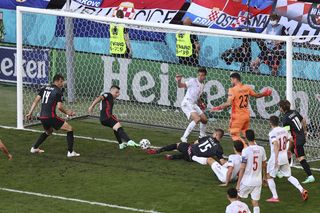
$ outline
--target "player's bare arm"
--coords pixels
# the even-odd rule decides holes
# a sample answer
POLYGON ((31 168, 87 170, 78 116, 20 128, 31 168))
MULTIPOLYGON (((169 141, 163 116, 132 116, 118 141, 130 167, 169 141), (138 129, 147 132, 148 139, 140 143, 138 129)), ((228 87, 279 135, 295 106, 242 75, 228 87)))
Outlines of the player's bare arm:
POLYGON ((226 177, 226 182, 223 184, 218 185, 221 186, 228 186, 229 182, 230 182, 232 173, 234 168, 232 167, 234 166, 229 166, 228 169, 226 177))
POLYGON ((257 93, 253 92, 253 93, 249 95, 256 98, 259 98, 269 96, 272 94, 272 90, 268 88, 266 89, 261 93, 257 93))
POLYGON ((305 136, 307 136, 308 132, 307 131, 307 123, 305 118, 303 118, 302 123, 303 128, 305 136))
POLYGON ((215 111, 219 111, 229 107, 232 105, 232 99, 233 101, 232 97, 229 97, 226 102, 216 107, 214 107, 209 111, 211 112, 215 111))
POLYGON ((182 77, 184 77, 180 74, 177 74, 175 78, 176 82, 177 82, 178 88, 187 88, 187 85, 184 83, 180 81, 182 81, 182 77))
POLYGON ((266 161, 262 161, 262 167, 263 181, 264 185, 267 185, 267 165, 266 161))
POLYGON ((76 113, 71 110, 65 109, 62 103, 63 102, 58 102, 57 107, 59 110, 60 111, 65 114, 69 116, 74 116, 75 114, 76 113))
POLYGON ((242 162, 240 167, 238 179, 236 189, 239 190, 241 181, 243 177, 245 171, 246 165, 246 163, 242 162))
POLYGON ((32 115, 33 112, 36 107, 41 99, 41 96, 37 95, 33 102, 29 111, 26 115, 26 119, 29 120, 31 119, 32 115))
POLYGON ((132 50, 130 40, 129 35, 127 32, 124 36, 127 47, 128 47, 130 56, 132 56, 132 50))
POLYGON ((278 141, 273 141, 272 143, 274 146, 275 160, 275 168, 279 167, 278 166, 278 161, 279 149, 279 145, 278 141))
POLYGON ((0 148, 4 154, 8 157, 8 160, 12 160, 13 157, 12 156, 9 152, 5 145, 3 144, 1 140, 0 141, 0 148))
POLYGON ((98 96, 92 103, 88 109, 88 111, 91 115, 92 113, 94 108, 100 101, 104 100, 104 96, 98 96))

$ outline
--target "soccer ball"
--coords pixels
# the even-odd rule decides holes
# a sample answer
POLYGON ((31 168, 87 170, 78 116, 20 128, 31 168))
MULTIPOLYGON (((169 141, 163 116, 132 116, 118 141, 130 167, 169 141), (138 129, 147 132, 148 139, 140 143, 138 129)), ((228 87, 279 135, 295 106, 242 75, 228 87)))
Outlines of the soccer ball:
POLYGON ((139 143, 141 148, 144 149, 148 149, 151 145, 150 141, 147 139, 142 139, 139 143))

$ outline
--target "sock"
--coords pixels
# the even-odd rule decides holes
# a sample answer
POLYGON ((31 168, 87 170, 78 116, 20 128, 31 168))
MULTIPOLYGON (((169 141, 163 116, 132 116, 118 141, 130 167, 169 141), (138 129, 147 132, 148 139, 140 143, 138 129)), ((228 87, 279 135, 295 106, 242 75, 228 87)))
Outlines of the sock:
POLYGON ((206 124, 200 123, 200 137, 202 137, 206 136, 206 124))
POLYGON ((260 213, 260 207, 258 206, 253 208, 253 213, 260 213))
POLYGON ((192 120, 189 124, 182 137, 185 138, 187 138, 192 131, 196 125, 197 124, 193 121, 192 120))
POLYGON ((310 171, 310 166, 309 165, 305 159, 304 158, 301 162, 300 160, 300 163, 304 170, 307 174, 309 176, 313 175, 312 174, 311 169, 310 171))
POLYGON ((124 140, 126 142, 130 141, 130 139, 121 126, 119 129, 118 127, 117 133, 119 134, 120 138, 124 140))
POLYGON ((302 193, 303 192, 303 188, 299 182, 295 177, 291 176, 288 178, 288 181, 294 186, 302 193))
POLYGON ((33 146, 34 149, 37 149, 45 140, 49 135, 45 134, 47 133, 45 132, 41 134, 36 142, 33 146))
POLYGON ((276 185, 273 178, 269 179, 267 179, 268 185, 273 197, 274 198, 278 198, 278 195, 276 189, 276 185))
POLYGON ((115 131, 113 131, 115 136, 116 136, 116 138, 120 145, 122 142, 121 138, 117 131, 113 130, 115 131))
POLYGON ((193 156, 192 159, 193 161, 198 162, 198 163, 203 165, 207 165, 207 158, 203 157, 193 156))
POLYGON ((160 153, 166 151, 172 151, 176 149, 177 149, 177 144, 171 144, 160 148, 159 150, 158 148, 158 153, 160 153))
POLYGON ((73 146, 74 138, 73 131, 69 131, 68 133, 67 131, 67 136, 68 150, 69 152, 73 152, 73 146))

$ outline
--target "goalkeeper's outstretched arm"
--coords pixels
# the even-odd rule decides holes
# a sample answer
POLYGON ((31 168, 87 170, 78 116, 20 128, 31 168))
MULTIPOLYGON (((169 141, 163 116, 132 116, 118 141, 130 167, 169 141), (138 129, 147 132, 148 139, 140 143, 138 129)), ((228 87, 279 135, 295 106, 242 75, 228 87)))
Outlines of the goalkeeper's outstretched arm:
POLYGON ((0 140, 0 151, 1 149, 3 153, 7 156, 9 160, 12 160, 12 156, 9 152, 5 145, 2 143, 1 138, 0 140))

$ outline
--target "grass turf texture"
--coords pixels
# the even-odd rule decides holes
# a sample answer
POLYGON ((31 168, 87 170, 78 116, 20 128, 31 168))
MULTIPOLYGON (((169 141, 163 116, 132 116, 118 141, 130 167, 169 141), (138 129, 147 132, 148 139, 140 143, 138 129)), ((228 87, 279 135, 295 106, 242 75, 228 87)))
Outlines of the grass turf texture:
MULTIPOLYGON (((53 136, 49 137, 42 147, 46 152, 40 155, 34 155, 28 152, 31 146, 40 134, 14 130, 0 129, 0 135, 13 155, 14 161, 7 161, 3 155, 0 159, 1 183, 0 187, 22 190, 112 204, 164 212, 223 212, 228 204, 226 197, 226 189, 218 186, 219 182, 213 175, 209 167, 183 161, 165 161, 162 155, 150 156, 138 149, 119 150, 116 144, 87 140, 76 139, 75 150, 81 153, 81 157, 74 159, 66 159, 66 137, 53 136)), ((128 212, 128 211, 111 208, 58 200, 8 192, 0 191, 0 198, 2 205, 1 212, 128 212)), ((306 203, 302 201, 297 190, 283 178, 276 180, 278 192, 281 200, 280 204, 270 204, 263 201, 271 196, 268 188, 263 187, 260 205, 262 212, 318 212, 318 205, 320 194, 320 182, 304 186, 309 190, 310 198, 306 203)), ((160 146, 175 142, 181 136, 181 132, 167 130, 125 125, 125 129, 131 137, 137 141, 143 138, 148 138, 155 145, 160 146)), ((97 120, 70 121, 75 129, 75 134, 99 137, 114 140, 113 132, 109 129, 101 126, 97 120)), ((1 87, 0 97, 3 102, 0 112, 1 125, 15 125, 15 104, 6 95, 15 90, 11 87, 1 87)), ((293 175, 301 181, 306 177, 303 170, 293 169, 293 175)), ((230 154, 232 150, 228 138, 224 138, 223 144, 226 154, 230 154)), ((316 179, 320 179, 319 173, 314 171, 316 179)), ((319 162, 311 165, 319 168, 319 162)), ((34 129, 42 129, 37 125, 34 129)))

